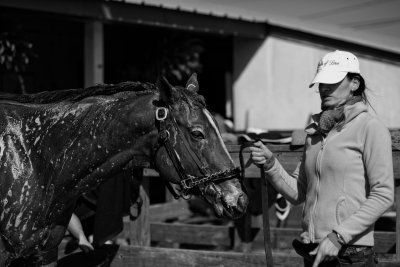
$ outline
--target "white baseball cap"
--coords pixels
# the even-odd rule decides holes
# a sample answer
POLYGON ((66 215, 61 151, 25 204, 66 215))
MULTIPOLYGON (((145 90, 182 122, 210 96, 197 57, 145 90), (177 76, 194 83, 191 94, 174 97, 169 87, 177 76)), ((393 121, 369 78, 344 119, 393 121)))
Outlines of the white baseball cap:
POLYGON ((332 84, 337 83, 344 79, 347 73, 360 73, 359 62, 356 56, 349 52, 341 51, 337 50, 327 54, 319 61, 315 77, 309 86, 311 88, 315 83, 319 83, 332 84))

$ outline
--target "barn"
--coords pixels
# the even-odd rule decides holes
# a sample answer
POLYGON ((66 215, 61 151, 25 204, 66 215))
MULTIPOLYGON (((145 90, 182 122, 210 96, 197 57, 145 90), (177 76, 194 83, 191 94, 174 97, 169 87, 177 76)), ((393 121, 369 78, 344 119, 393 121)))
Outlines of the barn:
MULTIPOLYGON (((308 86, 315 73, 318 60, 326 53, 335 49, 351 51, 360 59, 361 70, 367 82, 367 94, 376 115, 394 132, 400 127, 400 25, 397 1, 320 1, 306 0, 301 2, 293 0, 277 1, 237 1, 123 0, 57 1, 1 0, 0 5, 0 40, 13 40, 29 59, 17 64, 18 70, 0 63, 0 91, 11 93, 31 93, 71 88, 80 88, 102 83, 117 83, 123 81, 155 81, 159 74, 167 73, 174 84, 185 83, 190 72, 197 72, 201 93, 206 99, 210 110, 224 118, 235 133, 279 132, 287 136, 295 130, 303 129, 308 123, 312 114, 320 111, 319 96, 315 89, 308 86)), ((148 246, 151 242, 168 243, 171 247, 183 241, 176 237, 166 236, 165 231, 211 233, 220 237, 210 237, 215 246, 232 246, 232 228, 226 227, 197 228, 185 225, 178 228, 164 223, 166 216, 185 216, 188 207, 181 202, 151 204, 164 201, 170 197, 164 195, 160 201, 150 194, 148 219, 144 219, 145 228, 140 228, 127 221, 122 236, 136 235, 148 246), (172 205, 184 215, 167 214, 167 205, 172 205)), ((262 257, 243 255, 188 251, 186 259, 180 259, 183 266, 198 256, 199 264, 219 265, 224 258, 242 265, 262 265, 262 257)), ((134 255, 145 264, 146 256, 151 255, 156 266, 176 262, 180 249, 171 250, 174 256, 168 256, 168 250, 147 248, 142 250, 136 247, 123 250, 114 264, 121 267, 124 263, 124 253, 131 254, 125 258, 129 264, 134 262, 134 255), (163 263, 160 258, 168 259, 163 263)), ((274 147, 290 169, 301 154, 299 148, 287 144, 274 147)), ((383 232, 379 237, 382 242, 382 250, 389 251, 400 238, 383 232)), ((393 146, 395 177, 399 179, 399 149, 393 146)), ((144 172, 148 184, 153 183, 158 174, 147 168, 144 172)), ((396 249, 388 259, 400 261, 400 247, 396 249)), ((228 149, 238 162, 238 147, 234 144, 228 149)), ((283 266, 292 260, 279 255, 278 265, 283 266)), ((274 242, 279 248, 280 234, 281 229, 276 229, 274 242)), ((190 237, 201 246, 205 246, 202 236, 190 237)), ((258 177, 258 170, 250 169, 248 175, 258 177)), ((289 241, 282 241, 281 248, 287 247, 289 241)), ((396 230, 399 231, 399 218, 396 230)), ((290 234, 282 233, 285 238, 290 234)))

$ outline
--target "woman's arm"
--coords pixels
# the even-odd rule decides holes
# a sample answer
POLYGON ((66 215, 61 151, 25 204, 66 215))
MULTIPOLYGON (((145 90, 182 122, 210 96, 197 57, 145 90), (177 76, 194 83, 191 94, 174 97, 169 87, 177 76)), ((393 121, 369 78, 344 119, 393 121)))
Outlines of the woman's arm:
POLYGON ((259 166, 261 165, 265 166, 268 181, 273 185, 276 190, 280 193, 290 202, 295 205, 301 204, 305 200, 306 190, 306 178, 304 170, 304 151, 303 154, 303 159, 300 161, 292 175, 289 175, 279 162, 278 160, 274 158, 272 152, 261 142, 256 142, 254 147, 249 147, 252 152, 251 156, 253 163, 259 166))
POLYGON ((68 225, 68 231, 79 241, 79 245, 82 250, 86 252, 89 250, 94 250, 93 246, 90 243, 87 239, 82 227, 82 225, 78 217, 73 213, 71 217, 70 221, 68 225))

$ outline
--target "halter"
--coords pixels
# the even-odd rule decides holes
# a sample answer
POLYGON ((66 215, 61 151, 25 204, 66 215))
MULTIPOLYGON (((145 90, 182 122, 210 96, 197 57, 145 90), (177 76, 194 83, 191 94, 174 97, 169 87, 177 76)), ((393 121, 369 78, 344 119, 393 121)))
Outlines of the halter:
POLYGON ((210 174, 206 164, 203 164, 199 156, 191 149, 189 144, 185 137, 178 126, 171 112, 170 119, 171 123, 167 127, 166 122, 167 116, 168 118, 169 109, 165 107, 158 107, 156 110, 156 119, 159 125, 158 130, 159 130, 158 137, 158 142, 155 147, 155 155, 161 146, 164 146, 180 178, 180 182, 179 184, 181 188, 179 193, 167 182, 166 184, 172 195, 177 199, 181 197, 188 196, 189 191, 195 187, 208 182, 213 182, 221 180, 229 180, 239 176, 240 179, 240 169, 236 167, 228 170, 216 172, 210 174), (178 155, 174 147, 169 140, 170 134, 169 130, 172 126, 179 136, 180 135, 184 145, 190 156, 199 169, 202 175, 197 177, 186 173, 178 155))

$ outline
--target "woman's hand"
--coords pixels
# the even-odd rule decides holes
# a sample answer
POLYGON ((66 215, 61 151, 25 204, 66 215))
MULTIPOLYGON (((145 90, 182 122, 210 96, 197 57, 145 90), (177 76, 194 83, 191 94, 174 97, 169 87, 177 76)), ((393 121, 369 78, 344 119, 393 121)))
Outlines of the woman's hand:
POLYGON ((267 161, 268 160, 272 158, 273 154, 261 141, 257 141, 259 142, 254 143, 254 146, 250 147, 251 153, 251 159, 255 165, 261 166, 264 165, 267 161))
POLYGON ((94 248, 90 242, 89 242, 84 234, 82 234, 79 238, 79 245, 80 249, 86 253, 90 252, 88 251, 93 251, 94 249, 94 248))
POLYGON ((323 261, 328 260, 332 260, 338 255, 339 249, 340 248, 336 247, 327 237, 322 240, 322 241, 317 248, 310 252, 309 254, 312 255, 316 255, 314 262, 312 267, 316 267, 323 261))

